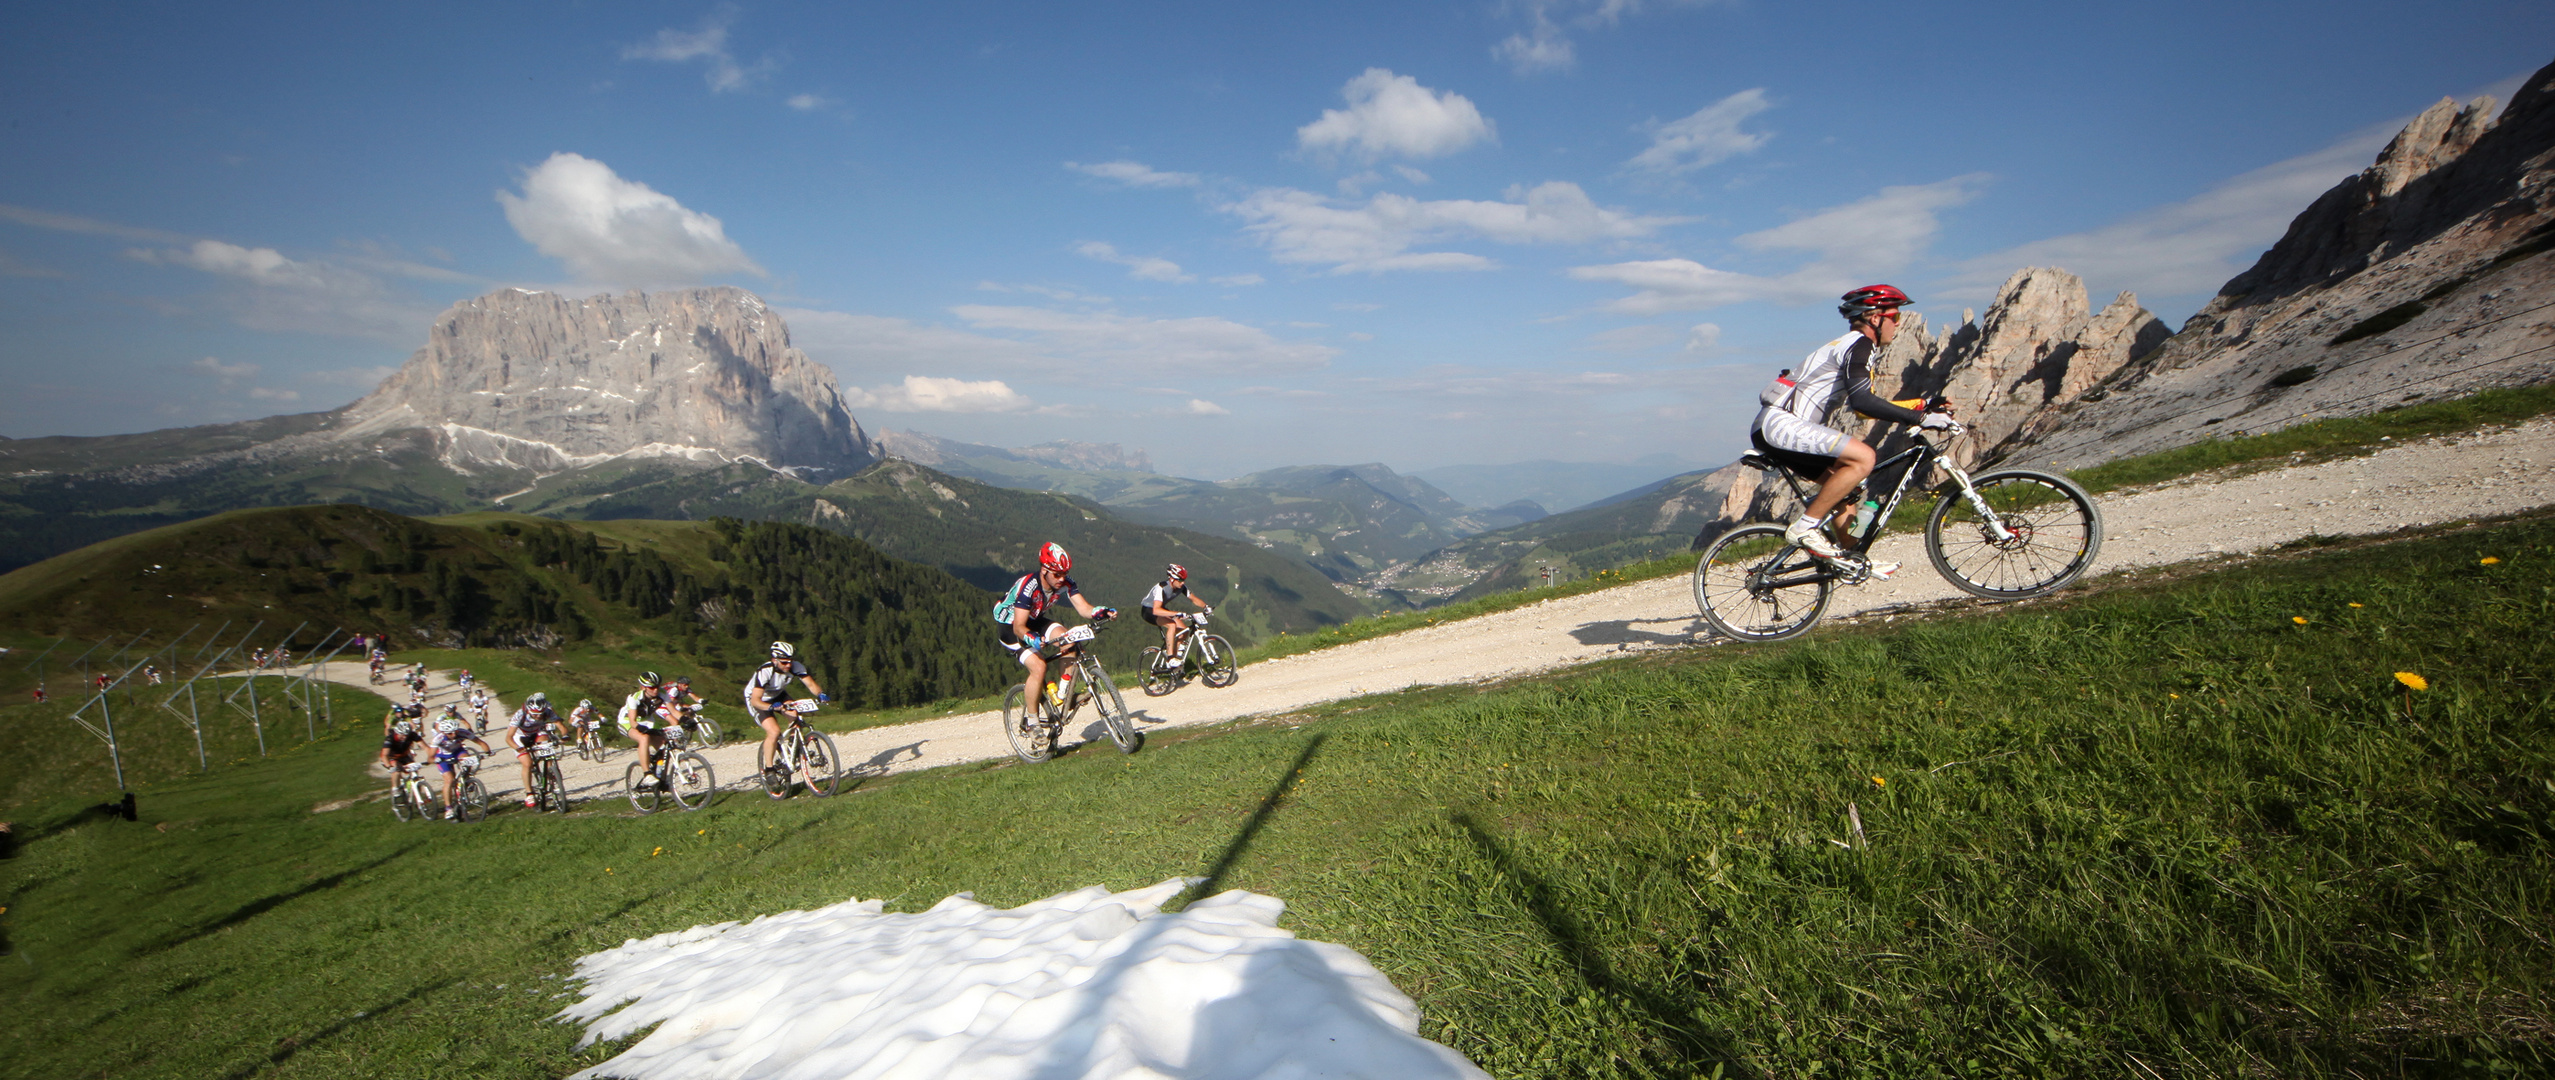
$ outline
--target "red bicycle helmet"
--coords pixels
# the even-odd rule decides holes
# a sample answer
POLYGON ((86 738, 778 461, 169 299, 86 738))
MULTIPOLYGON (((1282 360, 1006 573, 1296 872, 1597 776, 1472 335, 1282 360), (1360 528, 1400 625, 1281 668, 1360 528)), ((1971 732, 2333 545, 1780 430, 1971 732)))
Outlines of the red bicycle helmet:
POLYGON ((1893 309, 1912 303, 1911 299, 1897 287, 1885 284, 1877 284, 1859 288, 1844 295, 1838 308, 1840 315, 1848 319, 1859 318, 1874 311, 1893 309))
POLYGON ((1071 556, 1058 544, 1051 542, 1044 545, 1040 551, 1039 560, 1042 567, 1060 573, 1070 572, 1072 563, 1071 556))
POLYGON ((1188 576, 1188 572, 1185 567, 1179 564, 1173 563, 1166 566, 1166 574, 1169 580, 1176 582, 1184 582, 1188 576))

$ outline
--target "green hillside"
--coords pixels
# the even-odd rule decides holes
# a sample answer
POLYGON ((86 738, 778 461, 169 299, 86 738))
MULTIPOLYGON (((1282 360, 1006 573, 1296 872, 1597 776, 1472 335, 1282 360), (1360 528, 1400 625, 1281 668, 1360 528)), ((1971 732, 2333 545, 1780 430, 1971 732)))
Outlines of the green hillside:
POLYGON ((335 628, 385 632, 398 647, 519 649, 556 657, 571 653, 658 657, 733 680, 761 661, 764 645, 777 637, 798 641, 847 705, 896 706, 990 692, 1008 677, 1001 653, 989 646, 991 594, 933 568, 891 558, 854 538, 787 523, 623 521, 573 524, 509 514, 478 514, 430 522, 363 507, 334 505, 230 513, 126 536, 0 576, 0 622, 25 633, 89 637, 233 621, 237 630, 262 620, 275 636, 307 620, 301 651, 335 628))
POLYGON ((1354 581, 1489 527, 1518 520, 1518 511, 1497 514, 1469 509, 1427 483, 1397 474, 1380 463, 1350 466, 1304 466, 1271 470, 1215 484, 1185 480, 1127 492, 1106 500, 1113 511, 1142 522, 1179 526, 1233 537, 1298 558, 1335 581, 1354 581))
POLYGON ((1582 508, 1465 538, 1445 546, 1384 578, 1399 599, 1422 606, 1461 601, 1538 584, 1543 567, 1556 567, 1565 581, 1687 550, 1700 530, 1717 516, 1728 481, 1719 470, 1689 472, 1655 482, 1582 508))

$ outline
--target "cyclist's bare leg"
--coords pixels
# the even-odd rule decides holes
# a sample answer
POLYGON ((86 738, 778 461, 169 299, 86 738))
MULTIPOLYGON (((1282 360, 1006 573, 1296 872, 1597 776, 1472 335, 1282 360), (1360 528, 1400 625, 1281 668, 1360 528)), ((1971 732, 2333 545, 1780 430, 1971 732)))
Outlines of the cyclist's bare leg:
POLYGON ((756 717, 764 732, 764 736, 760 761, 768 768, 778 764, 777 757, 777 750, 783 728, 776 712, 757 712, 756 717))
POLYGON ((1024 685, 1024 714, 1036 715, 1047 670, 1047 661, 1034 647, 1023 652, 1023 663, 1027 673, 1024 685))
POLYGON ((1859 439, 1849 437, 1839 451, 1836 462, 1822 479, 1819 492, 1806 509, 1805 516, 1822 521, 1845 499, 1847 495, 1873 471, 1877 459, 1874 449, 1859 439))
POLYGON ((518 759, 522 774, 524 796, 529 798, 535 789, 534 776, 534 756, 531 748, 520 748, 518 752, 518 759))

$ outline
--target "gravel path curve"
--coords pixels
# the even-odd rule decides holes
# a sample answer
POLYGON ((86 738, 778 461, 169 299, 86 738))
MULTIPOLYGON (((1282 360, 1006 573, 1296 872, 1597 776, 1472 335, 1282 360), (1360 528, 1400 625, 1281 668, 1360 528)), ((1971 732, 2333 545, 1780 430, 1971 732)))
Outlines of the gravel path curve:
MULTIPOLYGON (((2095 574, 2259 551, 2306 536, 2370 534, 2460 519, 2512 513, 2555 503, 2555 419, 2510 428, 2411 442, 2361 457, 2219 479, 2197 478, 2099 498, 2107 532, 2095 574)), ((1234 687, 1215 691, 1193 683, 1161 698, 1144 697, 1129 674, 1121 688, 1143 731, 1209 724, 1407 687, 1495 681, 1629 653, 1709 644, 1685 576, 1647 581, 1248 666, 1234 687)), ((833 735, 852 776, 870 776, 1010 756, 997 714, 988 711, 833 735)), ((1933 572, 1916 535, 1884 538, 1874 555, 1906 564, 1895 579, 1840 591, 1828 619, 1873 615, 1964 596, 1933 572)), ((599 763, 568 762, 567 777, 576 798, 618 797, 630 750, 599 763)), ((709 752, 716 774, 731 792, 753 777, 756 742, 709 752)), ((501 753, 481 775, 502 798, 521 789, 511 753, 501 753)), ((1067 726, 1065 745, 1106 739, 1087 707, 1067 726)), ((433 705, 458 696, 450 673, 436 671, 429 682, 433 705)), ((360 666, 339 665, 328 674, 342 683, 365 685, 360 666)))

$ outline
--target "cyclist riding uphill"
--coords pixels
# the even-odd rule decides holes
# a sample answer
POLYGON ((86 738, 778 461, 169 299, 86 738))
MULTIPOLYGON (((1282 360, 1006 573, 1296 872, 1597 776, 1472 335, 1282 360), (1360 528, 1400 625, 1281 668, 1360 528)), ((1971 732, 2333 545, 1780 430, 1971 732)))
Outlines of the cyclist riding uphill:
POLYGON ((436 719, 432 744, 434 765, 443 775, 444 819, 454 820, 453 807, 458 788, 453 776, 457 762, 467 743, 476 743, 483 754, 490 752, 490 746, 471 731, 454 706, 446 705, 443 715, 436 719))
POLYGON ((1164 634, 1164 645, 1158 665, 1166 669, 1177 667, 1178 639, 1188 620, 1185 616, 1171 611, 1167 604, 1176 599, 1186 599, 1202 613, 1212 613, 1212 608, 1189 593, 1187 583, 1188 572, 1182 565, 1174 563, 1166 567, 1166 576, 1146 593, 1140 605, 1139 615, 1146 622, 1161 628, 1164 634))
POLYGON ((1078 585, 1067 575, 1073 562, 1063 547, 1050 542, 1041 548, 1039 569, 1018 579, 997 609, 1001 643, 1027 670, 1024 693, 1026 701, 1035 703, 1045 676, 1046 658, 1040 651, 1062 635, 1064 628, 1047 615, 1050 606, 1058 600, 1068 600, 1074 610, 1095 623, 1116 617, 1115 608, 1097 607, 1079 592, 1078 585))
POLYGON ((642 752, 642 762, 653 767, 661 738, 659 731, 669 723, 660 715, 665 702, 661 677, 653 670, 639 675, 637 689, 628 695, 618 715, 619 726, 639 745, 642 752))
POLYGON ((544 692, 534 692, 511 718, 508 737, 517 754, 523 774, 524 803, 528 807, 537 806, 537 799, 532 793, 537 789, 533 779, 533 748, 556 737, 552 726, 559 722, 544 692))
MULTIPOLYGON (((1842 553, 1821 529, 1821 523, 1874 468, 1877 453, 1867 443, 1824 424, 1840 403, 1867 417, 1931 429, 1952 429, 1951 402, 1941 398, 1895 402, 1880 398, 1870 385, 1873 355, 1894 340, 1900 329, 1901 309, 1912 301, 1895 286, 1880 284, 1856 289, 1842 297, 1838 311, 1849 323, 1849 332, 1812 352, 1788 383, 1781 378, 1760 398, 1764 403, 1753 424, 1752 439, 1760 450, 1795 472, 1819 478, 1820 488, 1801 518, 1785 528, 1785 539, 1821 559, 1838 559, 1842 553), (1931 404, 1931 411, 1919 412, 1915 407, 1931 404)), ((1869 569, 1873 578, 1885 578, 1898 567, 1891 563, 1873 563, 1869 569)))
POLYGON ((763 728, 764 738, 759 758, 767 775, 777 773, 786 778, 786 769, 777 762, 777 751, 783 728, 779 714, 787 699, 786 691, 792 679, 802 683, 820 703, 830 702, 830 696, 802 663, 796 660, 794 645, 784 641, 773 641, 769 648, 770 660, 749 678, 744 689, 744 700, 747 711, 763 728))

